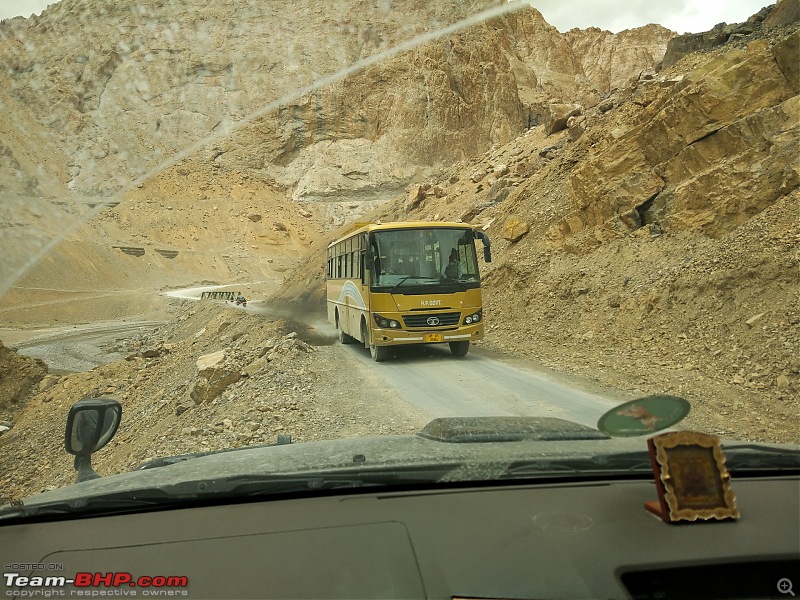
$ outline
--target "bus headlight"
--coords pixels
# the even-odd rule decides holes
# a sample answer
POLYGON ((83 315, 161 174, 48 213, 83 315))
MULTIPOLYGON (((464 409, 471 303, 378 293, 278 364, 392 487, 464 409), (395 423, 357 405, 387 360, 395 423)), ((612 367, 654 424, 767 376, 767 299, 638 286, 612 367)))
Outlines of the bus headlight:
POLYGON ((482 320, 482 309, 468 316, 464 320, 464 324, 468 325, 477 323, 482 320))
POLYGON ((373 313, 373 318, 377 326, 381 328, 389 328, 400 329, 401 327, 399 322, 395 320, 386 318, 381 315, 377 313, 373 313))

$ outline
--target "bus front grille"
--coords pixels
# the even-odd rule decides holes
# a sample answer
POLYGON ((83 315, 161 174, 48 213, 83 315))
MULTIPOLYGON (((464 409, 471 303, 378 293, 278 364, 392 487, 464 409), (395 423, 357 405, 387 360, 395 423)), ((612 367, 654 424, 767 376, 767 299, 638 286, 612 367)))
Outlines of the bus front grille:
POLYGON ((426 328, 435 327, 444 327, 458 325, 461 316, 459 312, 452 312, 449 313, 404 315, 403 318, 404 323, 407 328, 417 328, 422 327, 426 328))

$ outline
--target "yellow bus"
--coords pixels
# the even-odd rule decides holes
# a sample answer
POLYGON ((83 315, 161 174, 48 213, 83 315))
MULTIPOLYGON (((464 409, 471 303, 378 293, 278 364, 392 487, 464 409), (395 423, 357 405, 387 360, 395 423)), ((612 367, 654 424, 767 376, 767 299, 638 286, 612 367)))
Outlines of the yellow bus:
POLYGON ((388 358, 393 345, 447 343, 454 356, 466 356, 471 342, 483 338, 483 317, 480 276, 475 244, 476 237, 482 241, 485 262, 491 262, 489 237, 480 229, 464 223, 421 222, 357 223, 357 229, 327 246, 327 311, 329 321, 338 329, 341 342, 347 344, 358 341, 369 347, 373 360, 382 361, 388 358))

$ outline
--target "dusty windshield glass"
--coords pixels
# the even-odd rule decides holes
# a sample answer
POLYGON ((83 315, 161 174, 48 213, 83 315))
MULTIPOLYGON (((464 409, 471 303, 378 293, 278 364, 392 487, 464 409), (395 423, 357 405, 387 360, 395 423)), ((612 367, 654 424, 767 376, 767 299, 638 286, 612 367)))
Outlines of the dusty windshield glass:
POLYGON ((411 230, 383 231, 374 233, 377 276, 374 285, 380 287, 397 285, 401 279, 410 283, 425 285, 438 285, 440 280, 479 281, 478 264, 472 232, 468 230, 451 229, 411 230))
MULTIPOLYGON (((797 443, 800 380, 799 226, 797 16, 788 2, 721 7, 704 22, 685 22, 675 2, 650 2, 646 11, 604 3, 390 2, 275 3, 252 0, 134 2, 65 0, 0 15, 0 502, 74 483, 73 458, 64 451, 64 429, 70 406, 84 398, 112 398, 122 405, 122 421, 114 438, 91 461, 101 476, 130 472, 147 461, 244 448, 335 440, 414 435, 437 417, 552 417, 592 429, 609 408, 634 398, 663 393, 687 399, 693 409, 679 426, 751 442, 797 443)), ((383 462, 402 462, 408 454, 386 445, 383 462)), ((564 446, 583 456, 578 439, 564 446)))

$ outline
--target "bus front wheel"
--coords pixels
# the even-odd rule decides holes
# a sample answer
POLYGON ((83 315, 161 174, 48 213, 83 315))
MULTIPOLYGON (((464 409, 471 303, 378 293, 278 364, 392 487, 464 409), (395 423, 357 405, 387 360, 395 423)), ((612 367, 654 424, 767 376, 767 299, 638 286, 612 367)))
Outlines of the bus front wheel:
POLYGON ((370 346, 370 353, 373 360, 377 362, 381 362, 386 360, 389 356, 389 347, 385 346, 379 346, 372 344, 370 346))
POLYGON ((449 342, 449 346, 452 354, 455 356, 464 356, 468 353, 470 342, 468 341, 459 341, 457 342, 449 342))

